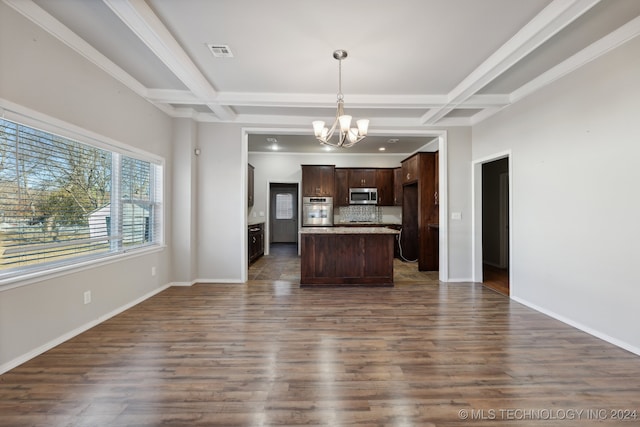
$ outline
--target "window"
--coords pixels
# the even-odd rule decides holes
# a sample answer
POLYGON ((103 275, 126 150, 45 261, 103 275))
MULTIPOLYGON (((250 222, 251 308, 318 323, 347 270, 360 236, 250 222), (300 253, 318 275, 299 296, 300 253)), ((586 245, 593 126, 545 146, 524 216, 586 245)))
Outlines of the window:
POLYGON ((293 198, 291 194, 287 193, 276 193, 276 220, 288 220, 293 218, 293 198))
POLYGON ((151 161, 130 157, 118 152, 106 150, 0 118, 0 279, 124 252, 133 249, 161 243, 161 166, 151 161))

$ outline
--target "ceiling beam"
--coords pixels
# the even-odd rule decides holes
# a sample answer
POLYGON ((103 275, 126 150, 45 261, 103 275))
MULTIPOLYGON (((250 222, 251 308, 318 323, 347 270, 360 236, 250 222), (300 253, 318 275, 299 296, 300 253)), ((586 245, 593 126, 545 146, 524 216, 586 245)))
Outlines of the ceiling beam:
MULTIPOLYGON (((335 108, 336 102, 333 95, 280 93, 219 92, 215 101, 221 105, 227 105, 261 107, 319 108, 335 108)), ((439 108, 447 103, 447 96, 439 95, 352 95, 347 107, 354 108, 422 109, 439 108)), ((189 90, 148 89, 148 97, 152 102, 161 103, 197 105, 206 105, 214 100, 209 100, 198 98, 189 90)), ((510 101, 509 95, 480 94, 471 96, 459 105, 460 108, 483 108, 508 105, 510 101)))
POLYGON ((436 123, 454 109, 489 83, 513 66, 519 61, 598 3, 601 0, 554 0, 517 33, 471 73, 448 94, 448 102, 439 108, 429 110, 422 118, 423 124, 431 125, 436 123))
POLYGON ((203 102, 222 120, 231 121, 236 117, 232 109, 216 102, 217 92, 203 75, 173 36, 151 9, 143 0, 102 0, 122 21, 185 85, 197 98, 207 101, 203 102))

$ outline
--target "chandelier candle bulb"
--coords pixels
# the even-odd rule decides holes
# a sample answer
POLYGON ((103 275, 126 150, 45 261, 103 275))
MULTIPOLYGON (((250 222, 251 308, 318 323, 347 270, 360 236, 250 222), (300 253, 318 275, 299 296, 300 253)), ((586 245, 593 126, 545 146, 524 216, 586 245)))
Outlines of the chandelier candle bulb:
POLYGON ((356 122, 358 129, 359 136, 360 135, 366 135, 368 131, 369 120, 367 119, 361 119, 356 122))
POLYGON ((352 117, 349 115, 343 115, 339 117, 340 126, 340 130, 343 132, 347 132, 350 128, 351 121, 352 117))
POLYGON ((316 137, 320 137, 321 136, 324 129, 326 129, 325 126, 325 122, 323 121, 313 121, 312 124, 313 125, 314 133, 316 137))

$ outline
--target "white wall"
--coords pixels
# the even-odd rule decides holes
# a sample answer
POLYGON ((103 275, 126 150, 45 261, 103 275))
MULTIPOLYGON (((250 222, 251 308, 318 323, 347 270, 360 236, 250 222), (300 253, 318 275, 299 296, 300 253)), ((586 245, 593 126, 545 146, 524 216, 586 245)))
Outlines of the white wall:
POLYGON ((247 265, 246 241, 247 237, 246 217, 247 203, 247 150, 242 135, 242 128, 236 125, 200 123, 198 127, 198 143, 201 153, 198 157, 197 220, 197 232, 198 282, 241 282, 245 280, 247 265))
POLYGON ((471 129, 463 127, 448 129, 446 160, 447 164, 447 185, 446 198, 447 210, 449 218, 440 218, 442 233, 442 224, 446 221, 448 240, 448 264, 449 275, 448 280, 454 282, 472 282, 471 265, 471 225, 472 221, 471 212, 471 129), (460 213, 460 219, 452 220, 450 215, 455 212, 460 213))
MULTIPOLYGON (((9 101, 3 105, 17 105, 21 107, 158 156, 171 159, 171 121, 164 114, 4 4, 0 1, 0 99, 9 101)), ((170 257, 166 249, 132 258, 124 259, 60 276, 35 280, 29 284, 0 292, 0 372, 5 371, 90 325, 158 290, 171 281, 170 257), (83 305, 83 293, 86 289, 92 291, 93 303, 83 305), (153 265, 158 269, 155 277, 150 274, 153 265)), ((168 225, 165 233, 170 245, 171 231, 171 209, 165 209, 165 219, 168 225)), ((172 204, 170 188, 165 191, 165 206, 172 204)), ((165 176, 171 176, 171 162, 166 161, 165 176)))
POLYGON ((173 215, 173 225, 172 230, 173 234, 171 254, 174 276, 174 285, 191 285, 198 275, 197 266, 197 177, 198 156, 194 155, 198 144, 198 134, 197 123, 190 119, 175 119, 173 129, 173 151, 172 155, 173 165, 172 187, 173 201, 172 207, 173 215))
POLYGON ((480 159, 511 149, 512 215, 512 276, 511 291, 514 298, 610 341, 640 354, 640 333, 638 311, 640 288, 636 270, 640 254, 640 197, 638 193, 640 149, 640 38, 636 38, 473 128, 473 159, 480 159))

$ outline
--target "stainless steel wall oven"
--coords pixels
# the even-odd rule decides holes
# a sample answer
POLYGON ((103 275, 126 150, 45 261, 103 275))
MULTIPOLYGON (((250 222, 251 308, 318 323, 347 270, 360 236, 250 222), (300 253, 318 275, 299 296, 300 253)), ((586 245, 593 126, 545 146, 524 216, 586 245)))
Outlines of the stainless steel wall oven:
POLYGON ((333 197, 303 197, 303 226, 333 226, 333 197))

